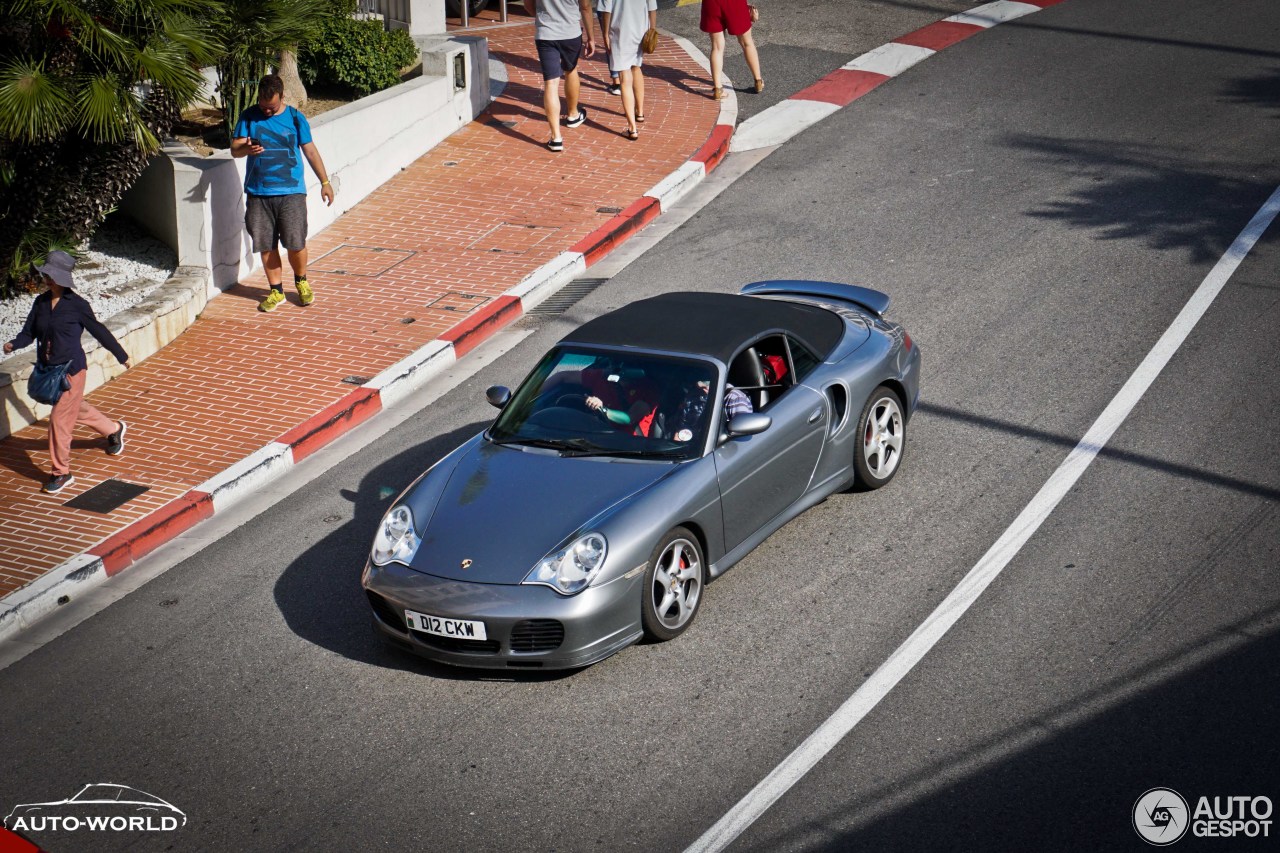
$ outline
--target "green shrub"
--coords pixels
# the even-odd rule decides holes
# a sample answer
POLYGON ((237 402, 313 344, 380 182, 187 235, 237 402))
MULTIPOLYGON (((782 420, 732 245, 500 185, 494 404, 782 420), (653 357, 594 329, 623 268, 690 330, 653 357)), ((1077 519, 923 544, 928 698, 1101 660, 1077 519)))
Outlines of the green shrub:
POLYGON ((349 90, 359 98, 400 83, 400 70, 418 60, 418 48, 405 30, 386 31, 379 20, 360 20, 346 17, 332 19, 325 23, 318 38, 304 45, 298 56, 299 69, 306 85, 334 86, 349 90))

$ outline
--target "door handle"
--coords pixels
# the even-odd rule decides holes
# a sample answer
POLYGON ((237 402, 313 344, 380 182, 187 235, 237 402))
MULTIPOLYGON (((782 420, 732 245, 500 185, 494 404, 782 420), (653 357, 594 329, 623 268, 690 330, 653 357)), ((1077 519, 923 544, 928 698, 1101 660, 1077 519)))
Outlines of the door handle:
POLYGON ((809 424, 814 424, 818 422, 821 418, 824 411, 820 408, 810 414, 808 421, 809 424))

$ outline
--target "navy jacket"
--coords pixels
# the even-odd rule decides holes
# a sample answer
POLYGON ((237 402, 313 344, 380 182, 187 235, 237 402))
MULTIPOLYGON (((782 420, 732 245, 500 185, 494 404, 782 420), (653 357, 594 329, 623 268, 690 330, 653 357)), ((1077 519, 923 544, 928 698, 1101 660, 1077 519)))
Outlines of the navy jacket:
POLYGON ((80 342, 82 332, 87 331, 122 364, 128 362, 129 356, 107 328, 96 317, 90 304, 73 290, 66 290, 55 310, 51 309, 53 292, 47 291, 36 298, 21 332, 12 342, 15 350, 24 348, 34 341, 38 343, 37 361, 44 364, 59 364, 72 362, 67 374, 75 374, 87 368, 86 356, 80 342))

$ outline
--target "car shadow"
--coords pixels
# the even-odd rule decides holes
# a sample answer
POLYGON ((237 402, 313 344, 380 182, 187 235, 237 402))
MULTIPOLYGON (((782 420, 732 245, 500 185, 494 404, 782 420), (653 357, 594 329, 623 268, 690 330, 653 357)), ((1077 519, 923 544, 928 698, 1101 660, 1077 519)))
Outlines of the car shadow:
POLYGON ((420 474, 486 427, 488 422, 476 422, 428 440, 390 458, 364 474, 358 488, 339 492, 353 505, 352 518, 331 531, 292 561, 283 571, 272 589, 275 602, 290 629, 300 638, 352 660, 381 667, 417 673, 427 677, 456 680, 547 681, 569 676, 575 671, 472 670, 437 664, 395 647, 374 632, 371 610, 359 582, 376 526, 396 496, 420 474))

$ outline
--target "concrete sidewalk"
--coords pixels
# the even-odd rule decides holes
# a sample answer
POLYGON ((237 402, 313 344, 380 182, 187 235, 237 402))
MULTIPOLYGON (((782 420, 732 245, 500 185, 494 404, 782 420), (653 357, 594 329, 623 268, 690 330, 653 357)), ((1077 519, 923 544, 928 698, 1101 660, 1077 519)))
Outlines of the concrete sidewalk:
POLYGON ((563 130, 565 152, 548 152, 532 23, 513 9, 511 24, 499 25, 488 12, 469 31, 489 37, 491 55, 507 67, 509 84, 489 110, 310 240, 310 277, 318 299, 304 309, 286 284, 289 301, 269 315, 255 310, 267 287, 261 274, 213 299, 194 325, 166 348, 92 394, 91 402, 110 417, 129 422, 127 450, 122 457, 106 457, 101 439, 81 429, 73 444, 74 485, 53 496, 38 491, 48 473, 46 425, 43 421, 0 442, 0 638, 11 635, 235 500, 431 378, 500 327, 567 283, 701 180, 727 152, 733 125, 732 102, 711 101, 709 75, 688 48, 666 37, 646 63, 648 104, 639 142, 625 139, 620 100, 604 91, 609 79, 600 54, 582 63, 586 125, 563 130), (70 507, 67 502, 109 479, 146 487, 147 491, 104 513, 70 507))

